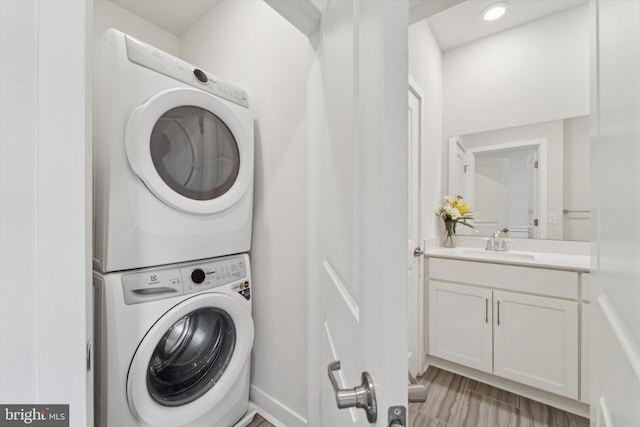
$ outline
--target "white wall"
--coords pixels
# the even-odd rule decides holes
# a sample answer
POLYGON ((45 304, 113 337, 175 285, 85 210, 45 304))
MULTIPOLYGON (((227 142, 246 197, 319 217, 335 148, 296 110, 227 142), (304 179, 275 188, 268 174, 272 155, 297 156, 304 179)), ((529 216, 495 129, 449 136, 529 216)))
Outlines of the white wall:
POLYGON ((98 37, 106 30, 110 28, 115 28, 138 39, 167 52, 175 56, 179 56, 180 41, 177 36, 147 21, 107 0, 97 0, 93 2, 94 6, 94 12, 93 29, 94 37, 98 37))
POLYGON ((442 202, 441 182, 442 172, 442 158, 446 162, 448 152, 442 153, 442 58, 440 49, 432 33, 426 19, 409 26, 409 74, 419 85, 423 95, 423 130, 421 143, 422 205, 422 232, 424 240, 439 236, 442 225, 440 220, 435 214, 435 207, 442 202))
POLYGON ((307 213, 306 131, 307 78, 312 52, 308 39, 261 0, 222 1, 181 37, 181 50, 183 59, 247 90, 256 125, 256 142, 254 230, 251 254, 253 281, 253 312, 256 328, 253 361, 251 398, 286 425, 292 427, 306 425, 307 409, 307 283, 306 257, 307 213))
POLYGON ((588 5, 583 5, 446 52, 443 56, 443 124, 445 136, 457 135, 585 115, 590 113, 589 82, 589 32, 588 5))
POLYGON ((0 7, 0 184, 0 403, 24 404, 70 404, 70 427, 85 427, 91 418, 90 374, 86 368, 86 347, 91 336, 90 291, 91 287, 90 142, 90 26, 91 3, 72 0, 11 1, 2 0, 0 7))

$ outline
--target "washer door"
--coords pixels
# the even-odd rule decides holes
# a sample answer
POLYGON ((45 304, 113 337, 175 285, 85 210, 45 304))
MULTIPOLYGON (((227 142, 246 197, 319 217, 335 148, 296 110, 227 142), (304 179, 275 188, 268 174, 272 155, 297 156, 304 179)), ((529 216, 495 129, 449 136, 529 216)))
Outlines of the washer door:
POLYGON ((196 89, 176 88, 159 93, 134 110, 127 123, 125 138, 127 158, 132 169, 154 195, 171 207, 187 213, 208 214, 222 211, 237 202, 247 189, 252 179, 253 155, 252 141, 237 117, 226 104, 216 97, 196 89))
POLYGON ((253 342, 254 330, 251 315, 241 304, 230 296, 218 293, 207 293, 190 298, 175 306, 159 319, 141 341, 132 360, 127 379, 127 398, 134 415, 147 424, 156 427, 173 427, 191 422, 211 411, 227 394, 235 384, 246 364, 253 342))

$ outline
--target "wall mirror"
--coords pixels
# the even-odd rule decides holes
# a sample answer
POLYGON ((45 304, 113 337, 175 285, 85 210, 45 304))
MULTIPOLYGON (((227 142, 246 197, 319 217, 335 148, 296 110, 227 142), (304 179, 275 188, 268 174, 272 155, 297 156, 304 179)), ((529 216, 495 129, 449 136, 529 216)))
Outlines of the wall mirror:
POLYGON ((543 239, 577 241, 589 241, 590 224, 590 175, 589 136, 590 130, 589 115, 464 135, 449 137, 449 183, 448 194, 453 195, 462 194, 472 207, 476 218, 474 224, 477 231, 462 227, 458 234, 489 236, 499 230, 508 230, 507 235, 511 238, 543 239))

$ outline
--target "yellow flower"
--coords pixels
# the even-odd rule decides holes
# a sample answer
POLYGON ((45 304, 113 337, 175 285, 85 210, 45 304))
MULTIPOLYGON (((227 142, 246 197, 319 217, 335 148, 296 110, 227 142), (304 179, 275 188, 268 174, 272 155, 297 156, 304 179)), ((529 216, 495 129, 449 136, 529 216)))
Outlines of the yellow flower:
POLYGON ((470 212, 470 208, 468 206, 466 202, 465 203, 457 204, 456 208, 457 208, 461 215, 465 215, 465 214, 470 212))

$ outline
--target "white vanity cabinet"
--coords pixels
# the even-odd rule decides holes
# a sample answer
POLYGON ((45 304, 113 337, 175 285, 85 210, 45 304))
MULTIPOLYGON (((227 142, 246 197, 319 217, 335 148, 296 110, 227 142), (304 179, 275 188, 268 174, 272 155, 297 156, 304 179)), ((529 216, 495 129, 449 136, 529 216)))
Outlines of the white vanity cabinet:
POLYGON ((572 398, 578 399, 578 302, 493 290, 495 319, 494 328, 494 374, 519 382, 572 398))
POLYGON ((429 258, 429 354, 437 357, 514 381, 574 399, 578 399, 579 371, 578 273, 574 272, 450 259, 429 258))
POLYGON ((493 368, 492 318, 492 291, 488 289, 448 283, 432 280, 429 284, 429 354, 483 371, 491 373, 493 368))

